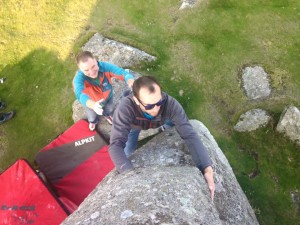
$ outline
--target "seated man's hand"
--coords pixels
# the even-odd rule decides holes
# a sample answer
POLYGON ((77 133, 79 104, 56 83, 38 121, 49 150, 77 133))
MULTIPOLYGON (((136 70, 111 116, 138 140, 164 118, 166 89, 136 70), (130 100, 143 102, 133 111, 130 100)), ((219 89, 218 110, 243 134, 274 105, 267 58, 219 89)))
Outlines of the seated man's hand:
POLYGON ((210 196, 213 201, 214 198, 215 186, 213 174, 213 170, 211 166, 209 166, 204 169, 204 176, 206 180, 208 187, 210 191, 210 196))
POLYGON ((101 103, 105 100, 102 99, 96 102, 95 103, 93 109, 98 115, 102 115, 103 113, 103 107, 101 103))
POLYGON ((134 79, 128 79, 127 82, 128 87, 131 89, 133 85, 134 81, 134 79))

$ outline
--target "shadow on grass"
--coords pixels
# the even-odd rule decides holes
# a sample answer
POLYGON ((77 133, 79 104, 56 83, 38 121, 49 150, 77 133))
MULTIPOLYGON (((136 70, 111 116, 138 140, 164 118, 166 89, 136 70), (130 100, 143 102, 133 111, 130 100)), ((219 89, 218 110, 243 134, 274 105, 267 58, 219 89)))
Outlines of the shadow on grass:
POLYGON ((6 168, 19 158, 25 158, 32 162, 35 154, 44 146, 64 130, 71 122, 71 103, 74 99, 71 85, 71 81, 74 72, 70 72, 66 62, 62 62, 55 53, 44 49, 39 49, 32 52, 15 65, 6 66, 0 75, 7 77, 6 82, 0 85, 0 91, 2 100, 6 103, 7 107, 4 111, 14 110, 16 113, 15 118, 0 126, 0 135, 3 134, 8 143, 7 149, 0 150, 4 153, 0 163, 0 168, 6 168))

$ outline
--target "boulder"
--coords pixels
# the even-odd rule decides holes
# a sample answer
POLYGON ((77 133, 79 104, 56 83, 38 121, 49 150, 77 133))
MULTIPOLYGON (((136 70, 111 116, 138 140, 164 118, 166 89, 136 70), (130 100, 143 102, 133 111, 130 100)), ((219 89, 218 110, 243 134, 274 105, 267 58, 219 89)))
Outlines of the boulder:
POLYGON ((300 213, 300 197, 299 192, 296 188, 296 190, 290 191, 290 193, 291 199, 297 211, 300 213))
POLYGON ((283 133, 290 139, 295 142, 296 142, 296 144, 300 145, 300 112, 298 108, 294 106, 291 105, 291 106, 286 107, 282 113, 279 121, 277 125, 276 130, 281 133, 283 133))
POLYGON ((77 99, 73 102, 72 107, 72 118, 74 122, 75 123, 81 119, 87 119, 86 113, 84 109, 84 108, 80 102, 77 99))
POLYGON ((192 8, 200 1, 198 0, 181 0, 182 3, 179 9, 181 10, 184 9, 188 8, 192 8))
POLYGON ((155 61, 156 57, 152 56, 149 54, 143 51, 128 45, 104 37, 98 33, 95 33, 93 37, 81 48, 83 49, 92 52, 94 56, 98 58, 100 61, 104 61, 112 63, 120 67, 126 68, 138 64, 142 62, 148 62, 155 61))
POLYGON ((241 132, 246 132, 253 131, 259 128, 264 127, 270 122, 271 118, 265 110, 259 109, 252 109, 241 115, 238 122, 237 123, 234 127, 235 130, 241 132))
POLYGON ((77 210, 66 219, 62 224, 66 225, 83 224, 176 224, 198 224, 254 225, 258 223, 254 213, 246 197, 238 183, 226 158, 207 128, 199 121, 191 120, 192 125, 206 147, 214 164, 216 188, 214 203, 211 201, 205 180, 200 172, 193 164, 188 149, 174 128, 165 131, 157 135, 134 153, 131 157, 135 169, 123 174, 119 174, 114 170, 110 173, 106 177, 84 201, 77 210))
POLYGON ((253 100, 263 99, 268 97, 271 93, 271 89, 268 77, 268 75, 261 66, 254 66, 252 67, 245 67, 242 71, 242 81, 243 87, 246 93, 247 97, 253 100))

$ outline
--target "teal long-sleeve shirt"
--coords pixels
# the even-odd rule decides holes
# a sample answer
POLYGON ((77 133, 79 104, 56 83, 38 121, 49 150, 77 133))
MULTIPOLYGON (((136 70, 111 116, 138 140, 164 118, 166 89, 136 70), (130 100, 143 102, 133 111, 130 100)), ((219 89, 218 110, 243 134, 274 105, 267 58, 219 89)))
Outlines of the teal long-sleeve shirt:
POLYGON ((76 97, 82 105, 86 106, 87 100, 92 100, 97 101, 103 98, 107 101, 113 94, 111 82, 111 78, 115 78, 126 82, 130 79, 134 79, 133 75, 121 68, 117 66, 110 63, 98 61, 98 65, 99 69, 98 76, 95 80, 87 76, 80 70, 77 71, 73 80, 73 87, 76 97))

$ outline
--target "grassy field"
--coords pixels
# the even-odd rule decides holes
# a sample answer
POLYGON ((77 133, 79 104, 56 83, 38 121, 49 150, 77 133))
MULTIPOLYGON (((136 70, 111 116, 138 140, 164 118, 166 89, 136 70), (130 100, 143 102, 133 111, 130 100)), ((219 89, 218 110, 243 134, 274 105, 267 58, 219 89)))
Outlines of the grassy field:
POLYGON ((0 43, 0 77, 7 77, 6 83, 0 85, 0 98, 5 101, 10 109, 16 110, 16 117, 8 123, 0 126, 0 168, 5 168, 21 157, 33 161, 36 152, 72 124, 71 113, 71 105, 74 100, 71 85, 71 80, 75 72, 74 57, 79 48, 94 32, 99 32, 103 35, 134 46, 158 57, 156 62, 146 65, 136 66, 133 70, 154 75, 160 80, 165 90, 176 98, 182 103, 190 118, 200 120, 208 127, 228 159, 259 220, 262 225, 279 224, 300 224, 300 209, 291 202, 290 191, 300 191, 300 149, 281 135, 275 132, 275 128, 284 107, 291 104, 300 107, 300 60, 300 1, 218 0, 204 0, 195 8, 182 11, 178 10, 180 2, 176 0, 146 1, 133 0, 129 2, 118 0, 102 1, 88 0, 83 2, 62 0, 52 3, 42 0, 37 3, 28 0, 20 2, 1 2, 0 15, 0 31, 2 35, 0 43), (272 87, 272 95, 268 100, 251 102, 247 99, 240 87, 240 72, 244 65, 262 65, 270 75, 272 87), (248 110, 258 107, 268 110, 274 119, 267 128, 248 133, 238 133, 232 130, 240 115, 248 110), (183 97, 178 94, 180 90, 184 91, 183 97))

